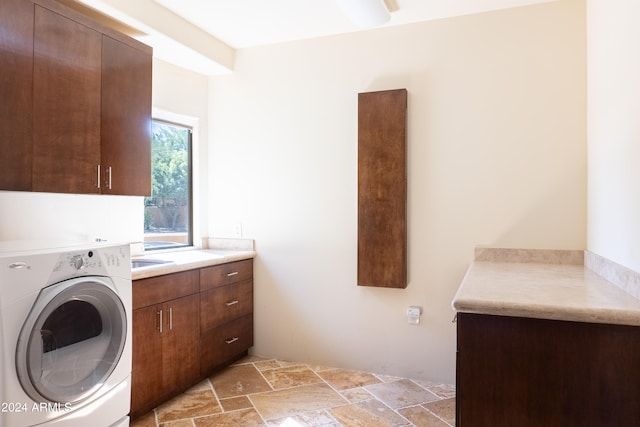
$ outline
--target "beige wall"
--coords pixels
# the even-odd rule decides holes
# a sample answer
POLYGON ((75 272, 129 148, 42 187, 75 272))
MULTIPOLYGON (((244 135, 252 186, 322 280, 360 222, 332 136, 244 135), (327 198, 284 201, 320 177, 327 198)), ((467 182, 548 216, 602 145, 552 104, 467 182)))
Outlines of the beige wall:
POLYGON ((589 158, 588 249, 636 271, 640 271, 640 34, 640 2, 626 0, 587 0, 588 20, 588 94, 588 152, 589 158))
POLYGON ((235 73, 210 79, 209 236, 232 235, 235 223, 241 223, 245 236, 256 239, 255 286, 255 354, 453 383, 455 376, 455 331, 451 301, 477 246, 584 249, 586 242, 586 83, 585 8, 582 0, 564 1, 406 26, 237 51, 235 73), (357 211, 357 92, 407 87, 408 91, 409 245, 409 285, 405 291, 356 287, 357 211), (408 326, 404 312, 408 305, 420 305, 424 310, 420 326, 408 326))

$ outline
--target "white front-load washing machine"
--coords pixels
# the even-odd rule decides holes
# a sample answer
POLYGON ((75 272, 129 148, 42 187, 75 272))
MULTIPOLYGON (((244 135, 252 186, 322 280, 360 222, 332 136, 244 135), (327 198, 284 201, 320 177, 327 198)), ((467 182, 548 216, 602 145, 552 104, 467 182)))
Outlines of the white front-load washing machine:
POLYGON ((71 245, 62 243, 0 242, 0 427, 87 427, 128 427, 131 389, 131 323, 132 315, 130 249, 128 244, 111 244, 71 245))

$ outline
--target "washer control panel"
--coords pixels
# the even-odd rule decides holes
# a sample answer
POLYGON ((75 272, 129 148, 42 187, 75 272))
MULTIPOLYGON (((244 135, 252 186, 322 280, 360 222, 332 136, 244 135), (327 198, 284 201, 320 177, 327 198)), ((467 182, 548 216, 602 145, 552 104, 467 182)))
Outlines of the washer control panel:
POLYGON ((127 244, 122 246, 111 246, 72 251, 61 253, 53 270, 54 275, 69 276, 96 275, 130 277, 131 272, 129 248, 127 244))
POLYGON ((90 276, 110 277, 131 280, 130 244, 106 244, 69 247, 65 250, 57 249, 35 249, 31 252, 27 251, 5 254, 0 253, 0 307, 12 304, 17 300, 26 296, 36 294, 42 289, 50 285, 72 278, 90 276))
POLYGON ((87 270, 86 273, 100 273, 95 269, 99 270, 103 267, 100 258, 96 255, 94 250, 86 250, 88 251, 66 253, 61 255, 60 259, 54 271, 63 271, 68 269, 73 271, 84 272, 83 270, 87 270))

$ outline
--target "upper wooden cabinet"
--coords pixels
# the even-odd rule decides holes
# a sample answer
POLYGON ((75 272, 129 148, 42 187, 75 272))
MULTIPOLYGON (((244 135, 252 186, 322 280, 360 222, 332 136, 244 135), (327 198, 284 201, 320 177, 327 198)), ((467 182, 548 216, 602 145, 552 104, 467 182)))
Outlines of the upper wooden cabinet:
POLYGON ((0 189, 31 190, 32 148, 33 53, 33 4, 24 0, 3 0, 0 16, 0 62, 2 70, 0 74, 0 93, 2 97, 0 104, 0 161, 0 189))
POLYGON ((151 119, 152 91, 151 82, 152 58, 150 54, 144 54, 136 49, 110 37, 103 36, 102 41, 101 156, 105 180, 102 185, 103 193, 125 195, 129 194, 140 195, 150 195, 151 187, 151 119))
POLYGON ((406 152, 407 89, 361 93, 358 96, 358 280, 358 286, 372 286, 394 288, 407 288, 407 177, 406 152))
POLYGON ((36 5, 35 12, 34 66, 33 87, 34 91, 33 134, 33 191, 76 193, 98 193, 97 169, 100 162, 100 112, 102 34, 63 16, 36 5))
MULTIPOLYGON (((152 48, 99 24, 83 15, 52 0, 9 0, 8 13, 2 13, 0 35, 0 60, 11 65, 0 81, 1 88, 15 103, 11 112, 0 116, 0 150, 6 154, 0 162, 6 172, 0 176, 0 189, 49 192, 92 194, 150 195, 151 187, 150 159, 151 87, 152 48), (5 21, 24 22, 23 26, 5 25, 5 21)), ((10 107, 2 105, 2 112, 10 107)))

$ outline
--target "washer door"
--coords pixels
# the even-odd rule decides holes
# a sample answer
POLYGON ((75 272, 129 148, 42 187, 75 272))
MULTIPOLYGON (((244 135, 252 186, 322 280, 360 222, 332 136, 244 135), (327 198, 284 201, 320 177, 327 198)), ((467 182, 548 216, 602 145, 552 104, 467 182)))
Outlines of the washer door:
POLYGON ((67 280, 42 289, 22 328, 17 345, 16 364, 19 381, 28 395, 36 401, 71 403, 81 401, 99 389, 115 368, 121 356, 126 339, 127 323, 125 309, 110 278, 92 276, 67 280))

